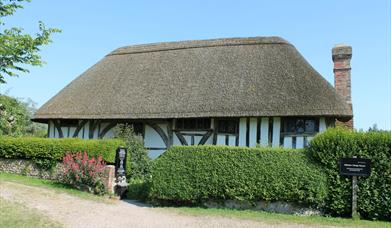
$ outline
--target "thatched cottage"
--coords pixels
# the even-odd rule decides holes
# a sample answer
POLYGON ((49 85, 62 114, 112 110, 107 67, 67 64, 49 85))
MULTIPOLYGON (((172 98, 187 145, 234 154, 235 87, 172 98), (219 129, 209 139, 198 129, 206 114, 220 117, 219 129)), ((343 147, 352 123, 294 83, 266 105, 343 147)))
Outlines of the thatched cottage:
POLYGON ((172 145, 189 145, 210 144, 254 147, 258 144, 265 146, 282 146, 292 148, 303 148, 315 134, 335 125, 336 121, 348 121, 346 125, 352 125, 352 112, 350 94, 350 68, 351 46, 336 46, 333 50, 335 81, 335 88, 328 83, 299 53, 292 44, 278 37, 254 37, 173 42, 128 46, 114 50, 68 85, 39 109, 34 116, 34 121, 48 123, 48 134, 50 138, 75 137, 90 139, 113 137, 112 128, 118 123, 132 123, 135 131, 144 137, 145 145, 152 157, 156 157, 172 145))

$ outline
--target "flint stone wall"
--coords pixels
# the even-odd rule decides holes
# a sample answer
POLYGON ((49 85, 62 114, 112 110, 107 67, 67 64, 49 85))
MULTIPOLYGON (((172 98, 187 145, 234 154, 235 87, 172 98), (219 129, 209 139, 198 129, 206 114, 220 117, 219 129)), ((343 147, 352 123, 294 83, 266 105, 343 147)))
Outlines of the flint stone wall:
MULTIPOLYGON (((62 174, 64 169, 64 165, 60 162, 55 165, 51 170, 44 170, 38 167, 33 161, 25 159, 12 159, 0 158, 0 172, 1 172, 37 177, 43 179, 53 180, 63 182, 62 174)), ((104 173, 102 178, 105 185, 109 193, 114 193, 114 188, 115 180, 114 171, 115 169, 113 165, 107 165, 105 168, 104 173)))
POLYGON ((259 210, 263 211, 280 213, 300 215, 306 216, 313 215, 321 215, 322 213, 320 210, 314 209, 288 202, 277 201, 275 202, 262 201, 252 202, 244 201, 230 200, 220 201, 222 202, 211 201, 205 202, 203 205, 208 208, 227 208, 245 210, 243 209, 255 210, 259 210))

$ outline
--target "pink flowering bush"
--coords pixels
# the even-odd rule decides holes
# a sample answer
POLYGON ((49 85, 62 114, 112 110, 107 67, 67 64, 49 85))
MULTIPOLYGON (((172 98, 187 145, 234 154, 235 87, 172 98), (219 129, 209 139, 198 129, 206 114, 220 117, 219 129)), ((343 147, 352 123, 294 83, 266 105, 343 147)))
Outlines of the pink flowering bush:
POLYGON ((105 164, 101 156, 89 158, 87 152, 77 152, 76 154, 68 153, 63 157, 64 173, 63 177, 65 182, 76 187, 77 188, 98 194, 105 194, 106 190, 101 178, 104 172, 105 164))

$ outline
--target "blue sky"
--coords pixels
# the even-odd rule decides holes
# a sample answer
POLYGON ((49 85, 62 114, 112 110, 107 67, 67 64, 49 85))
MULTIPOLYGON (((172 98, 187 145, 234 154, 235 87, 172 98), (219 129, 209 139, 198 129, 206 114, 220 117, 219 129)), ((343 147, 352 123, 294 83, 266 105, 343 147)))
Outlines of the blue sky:
POLYGON ((391 130, 391 1, 385 0, 363 1, 357 0, 299 1, 245 1, 123 1, 94 1, 90 0, 74 1, 34 0, 25 4, 25 9, 20 10, 13 16, 6 19, 6 26, 21 26, 28 32, 33 33, 37 32, 37 22, 42 19, 47 26, 60 28, 64 32, 53 36, 53 43, 42 49, 42 55, 47 64, 42 67, 31 68, 29 75, 22 74, 19 78, 6 78, 8 83, 0 86, 0 92, 20 98, 31 98, 40 106, 48 100, 79 75, 115 48, 128 45, 155 42, 229 37, 268 36, 280 36, 291 42, 315 69, 333 85, 331 49, 335 44, 343 43, 353 46, 352 70, 352 93, 355 127, 359 129, 367 129, 375 123, 381 128, 391 130))

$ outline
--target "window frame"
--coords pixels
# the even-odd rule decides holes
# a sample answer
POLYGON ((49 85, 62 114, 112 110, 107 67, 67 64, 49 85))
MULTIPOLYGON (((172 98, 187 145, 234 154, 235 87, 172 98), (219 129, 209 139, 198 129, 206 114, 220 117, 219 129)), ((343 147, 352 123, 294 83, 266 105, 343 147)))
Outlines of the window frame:
POLYGON ((211 130, 211 122, 212 124, 211 118, 182 118, 180 119, 176 119, 175 122, 175 128, 173 129, 180 131, 207 131, 211 130), (188 124, 190 123, 185 121, 195 121, 191 124, 188 124), (185 127, 191 125, 194 124, 192 127, 185 127))
POLYGON ((282 119, 282 130, 281 134, 285 136, 293 136, 297 135, 304 136, 309 135, 307 136, 312 136, 318 133, 319 133, 319 117, 286 117, 282 119), (315 126, 313 131, 306 131, 305 129, 306 121, 308 121, 310 120, 314 121, 315 126), (300 120, 304 120, 304 131, 302 132, 298 132, 297 129, 297 122, 300 120), (290 120, 294 120, 295 124, 295 130, 294 132, 290 131, 288 131, 289 126, 288 125, 290 120))
MULTIPOLYGON (((238 135, 239 133, 239 119, 237 118, 219 118, 215 120, 216 122, 216 132, 217 134, 234 135, 238 135), (234 131, 221 131, 221 127, 220 126, 222 122, 224 123, 230 122, 235 122, 234 131)), ((225 130, 226 130, 230 127, 228 127, 226 125, 225 130)))

